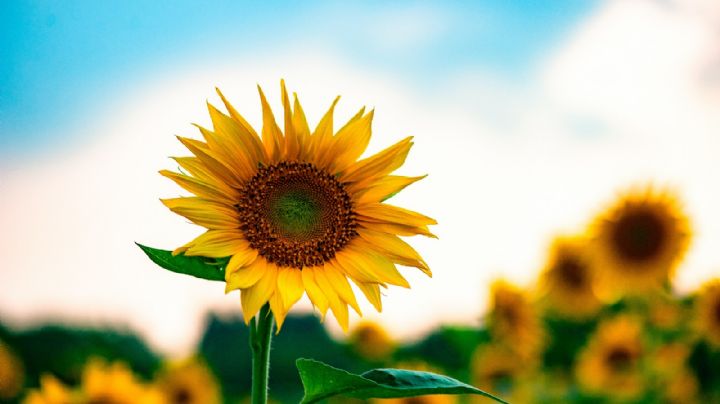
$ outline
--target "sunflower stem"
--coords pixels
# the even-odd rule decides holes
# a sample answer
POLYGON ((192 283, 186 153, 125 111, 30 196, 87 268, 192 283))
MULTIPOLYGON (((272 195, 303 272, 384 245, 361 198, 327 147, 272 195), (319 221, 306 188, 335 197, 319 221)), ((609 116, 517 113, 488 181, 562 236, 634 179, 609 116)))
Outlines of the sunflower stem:
POLYGON ((265 304, 256 317, 251 321, 250 330, 250 345, 252 353, 252 377, 251 400, 251 404, 267 404, 267 399, 269 372, 270 348, 272 338, 273 320, 273 315, 268 304, 265 304))

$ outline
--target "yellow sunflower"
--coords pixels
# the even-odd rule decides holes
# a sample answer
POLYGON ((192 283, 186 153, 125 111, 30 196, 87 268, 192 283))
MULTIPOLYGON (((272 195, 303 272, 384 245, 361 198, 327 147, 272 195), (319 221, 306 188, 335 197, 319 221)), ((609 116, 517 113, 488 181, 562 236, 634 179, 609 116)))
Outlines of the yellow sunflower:
MULTIPOLYGON (((529 392, 527 382, 531 370, 521 356, 515 351, 510 349, 505 345, 495 343, 478 347, 473 354, 471 365, 472 383, 478 388, 500 397, 510 402, 527 402, 529 398, 529 392)), ((482 397, 472 397, 471 402, 485 403, 486 399, 482 397)))
POLYGON ((194 358, 178 362, 169 364, 157 379, 156 384, 165 399, 165 403, 170 404, 217 404, 221 403, 221 394, 219 385, 214 375, 203 361, 194 358))
POLYGON ((4 400, 8 400, 16 397, 22 388, 24 383, 24 370, 21 362, 17 357, 4 342, 0 341, 0 401, 4 400))
POLYGON ((672 276, 677 266, 687 250, 691 237, 689 220, 681 209, 677 197, 668 191, 658 191, 649 186, 640 190, 633 190, 625 194, 612 206, 594 221, 591 231, 594 241, 593 248, 602 279, 603 293, 613 297, 618 291, 640 293, 663 286, 672 276))
POLYGON ((579 356, 575 370, 576 377, 581 387, 588 393, 602 395, 609 394, 622 399, 632 399, 637 397, 643 392, 644 384, 642 369, 645 350, 643 340, 641 323, 635 318, 622 315, 603 322, 579 356))
POLYGON ((544 340, 544 331, 538 314, 525 292, 503 280, 497 280, 491 287, 491 294, 490 311, 488 317, 489 330, 496 341, 500 341, 516 350, 524 360, 536 359, 543 346, 544 340))
POLYGON ((411 136, 372 156, 359 160, 370 140, 373 111, 366 113, 364 107, 336 132, 333 123, 333 112, 337 98, 312 132, 309 127, 302 108, 296 96, 292 108, 285 86, 281 81, 284 131, 280 129, 262 91, 260 97, 263 114, 263 126, 259 135, 218 90, 229 116, 208 104, 213 130, 199 127, 204 141, 180 137, 181 141, 195 156, 174 158, 184 171, 179 173, 164 170, 160 172, 196 196, 166 199, 162 202, 173 211, 209 230, 175 251, 189 256, 230 257, 226 270, 226 293, 239 288, 244 318, 247 323, 268 301, 280 328, 289 309, 306 293, 323 316, 330 308, 345 331, 348 326, 348 305, 361 314, 348 279, 352 280, 377 310, 381 310, 380 288, 389 285, 409 287, 408 283, 396 268, 396 264, 415 267, 431 276, 430 269, 418 253, 398 236, 424 235, 434 237, 427 227, 437 222, 427 216, 382 202, 421 178, 391 175, 404 161, 413 143, 411 136))
POLYGON ((559 237, 554 240, 540 280, 541 293, 550 310, 564 316, 576 318, 584 318, 596 314, 602 305, 593 288, 596 269, 589 254, 587 242, 583 237, 559 237))
POLYGON ((695 304, 695 325, 701 336, 709 343, 716 348, 720 348, 720 279, 714 279, 704 284, 701 288, 695 304))
POLYGON ((385 329, 380 325, 374 322, 366 321, 362 321, 355 326, 351 331, 348 341, 355 352, 364 358, 371 361, 380 361, 389 357, 394 349, 394 343, 392 339, 385 329))
POLYGON ((121 362, 114 362, 109 364, 99 359, 92 359, 86 364, 81 377, 81 393, 82 399, 80 403, 86 404, 101 403, 126 404, 150 404, 165 403, 158 392, 140 382, 132 372, 128 366, 121 362))
POLYGON ((659 291, 661 292, 650 294, 648 301, 649 305, 648 310, 648 320, 649 324, 658 329, 665 330, 677 330, 685 322, 686 311, 679 301, 677 297, 666 291, 659 291))
POLYGON ((40 388, 29 391, 29 392, 23 401, 24 404, 73 404, 78 403, 77 398, 69 388, 65 386, 53 376, 48 374, 43 374, 40 379, 40 388))

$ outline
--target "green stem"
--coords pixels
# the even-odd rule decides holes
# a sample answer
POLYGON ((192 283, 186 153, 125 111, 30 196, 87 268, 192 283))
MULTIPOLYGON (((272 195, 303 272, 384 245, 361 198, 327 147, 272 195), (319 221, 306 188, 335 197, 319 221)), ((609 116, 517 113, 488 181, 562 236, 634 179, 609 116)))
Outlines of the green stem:
POLYGON ((251 404, 266 404, 267 400, 269 369, 270 349, 273 325, 273 315, 268 304, 265 304, 261 310, 251 322, 250 329, 250 345, 252 353, 252 377, 251 404))

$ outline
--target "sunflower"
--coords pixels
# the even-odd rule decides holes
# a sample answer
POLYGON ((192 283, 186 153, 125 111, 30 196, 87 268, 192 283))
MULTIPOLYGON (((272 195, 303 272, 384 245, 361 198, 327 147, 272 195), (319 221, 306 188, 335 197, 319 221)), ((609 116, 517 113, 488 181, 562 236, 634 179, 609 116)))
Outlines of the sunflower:
POLYGON ((374 112, 365 113, 364 107, 335 133, 333 126, 333 113, 337 97, 314 131, 310 131, 302 108, 296 96, 292 108, 285 86, 281 81, 284 131, 279 128, 263 93, 259 88, 263 117, 263 125, 260 136, 217 90, 230 116, 208 104, 213 130, 198 126, 204 141, 178 137, 194 156, 174 158, 184 172, 178 173, 165 170, 160 172, 196 196, 164 199, 163 203, 173 211, 209 230, 173 252, 177 254, 221 258, 230 257, 225 270, 226 292, 239 289, 244 318, 247 323, 268 301, 280 328, 289 309, 306 293, 323 318, 329 307, 344 330, 348 329, 348 305, 361 315, 354 293, 348 281, 352 280, 377 310, 381 310, 380 286, 394 285, 408 288, 409 284, 396 268, 396 264, 415 267, 431 276, 430 269, 418 253, 398 236, 424 235, 434 237, 427 227, 437 222, 427 216, 382 202, 421 178, 391 175, 404 161, 413 143, 411 136, 372 156, 359 160, 369 143, 374 112))
POLYGON ((374 322, 366 321, 362 321, 356 325, 351 332, 348 340, 353 350, 362 357, 370 361, 381 361, 389 357, 394 349, 394 343, 392 339, 385 329, 380 325, 374 322))
POLYGON ((17 357, 4 342, 0 341, 0 401, 4 400, 8 400, 16 397, 22 388, 24 383, 24 370, 21 362, 17 357))
MULTIPOLYGON (((483 390, 499 396, 511 402, 527 402, 528 398, 527 382, 530 375, 528 367, 522 357, 518 356, 517 352, 510 349, 505 345, 495 343, 478 347, 473 354, 471 364, 472 384, 483 390)), ((470 400, 477 403, 486 402, 484 398, 477 397, 470 400)))
POLYGON ((636 398, 643 392, 644 382, 642 371, 642 364, 645 349, 642 337, 642 325, 636 318, 622 315, 603 322, 579 356, 575 369, 576 376, 581 387, 589 393, 601 395, 610 393, 619 398, 626 399, 636 398))
POLYGON ((701 287, 700 292, 695 303, 695 324, 697 329, 702 337, 715 348, 720 348, 720 279, 715 279, 706 283, 701 287))
POLYGON ((219 386, 215 377, 204 362, 196 358, 192 358, 179 362, 169 364, 157 379, 156 384, 158 388, 164 397, 167 404, 219 404, 221 401, 221 395, 219 386))
POLYGON ((488 325, 491 333, 495 340, 503 342, 517 351, 524 360, 536 359, 543 345, 544 339, 544 332, 538 314, 529 299, 526 293, 505 281, 497 280, 491 287, 491 295, 490 312, 488 318, 488 325))
POLYGON ((65 404, 76 403, 78 402, 69 388, 65 386, 53 376, 48 374, 43 374, 40 379, 40 387, 41 388, 29 391, 29 392, 23 401, 24 404, 65 404))
POLYGON ((634 190, 625 194, 612 206, 595 220, 591 230, 594 241, 594 252, 601 270, 603 292, 611 297, 617 291, 641 293, 662 287, 670 278, 688 248, 691 237, 690 222, 681 209, 677 197, 667 191, 658 191, 649 186, 641 190, 634 190))
POLYGON ((597 313, 602 305, 593 288, 596 269, 589 254, 586 239, 579 237, 558 237, 552 243, 548 259, 542 272, 540 283, 543 295, 547 304, 552 311, 567 317, 578 318, 586 318, 597 313))
POLYGON ((107 403, 118 404, 155 404, 164 402, 156 391, 141 383, 132 372, 128 366, 121 362, 114 362, 109 364, 99 359, 91 359, 84 368, 81 378, 81 395, 83 404, 107 403))

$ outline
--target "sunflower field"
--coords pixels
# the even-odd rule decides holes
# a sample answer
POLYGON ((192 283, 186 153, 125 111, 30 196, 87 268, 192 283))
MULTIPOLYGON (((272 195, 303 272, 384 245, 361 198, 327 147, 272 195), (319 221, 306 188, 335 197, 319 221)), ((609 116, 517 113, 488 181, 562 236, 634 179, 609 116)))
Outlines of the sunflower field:
MULTIPOLYGON (((524 288, 500 279, 490 286, 490 300, 479 327, 450 325, 437 328, 414 342, 398 340, 377 324, 365 320, 351 326, 345 338, 332 338, 315 315, 289 314, 273 343, 268 402, 297 403, 304 392, 294 364, 299 357, 311 357, 355 373, 374 367, 389 367, 442 373, 480 388, 512 403, 707 403, 720 401, 720 280, 710 280, 693 292, 681 295, 676 293, 671 279, 682 269, 683 256, 691 245, 692 225, 675 193, 646 185, 628 190, 605 210, 589 220, 586 232, 560 236, 549 243, 545 262, 538 264, 537 282, 524 288)), ((128 329, 70 327, 54 323, 22 330, 0 325, 0 401, 8 403, 149 403, 204 404, 248 402, 251 382, 250 346, 236 343, 252 332, 240 316, 207 315, 205 328, 193 354, 181 360, 161 357, 128 329)), ((405 403, 461 403, 490 402, 489 397, 431 394, 408 398, 375 399, 368 402, 405 403)), ((326 400, 337 403, 368 401, 338 396, 326 400)))

